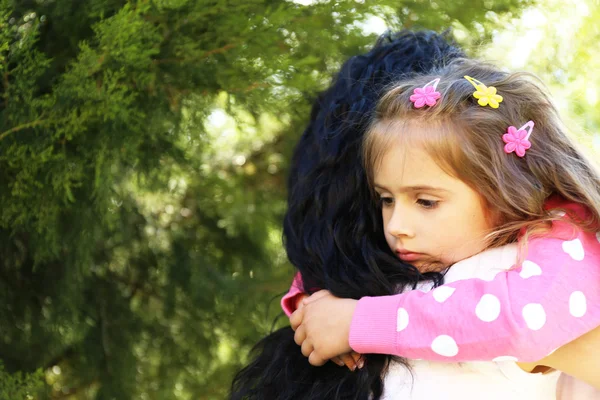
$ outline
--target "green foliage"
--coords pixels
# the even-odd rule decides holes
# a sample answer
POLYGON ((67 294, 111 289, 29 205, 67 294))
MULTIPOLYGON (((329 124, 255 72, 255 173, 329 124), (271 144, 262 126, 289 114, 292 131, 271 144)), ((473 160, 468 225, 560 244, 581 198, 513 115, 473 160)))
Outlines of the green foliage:
POLYGON ((0 361, 0 400, 33 400, 35 395, 41 392, 44 384, 43 379, 43 372, 39 370, 31 374, 24 374, 21 372, 10 374, 6 372, 2 363, 0 361))
POLYGON ((40 399, 222 399, 226 394, 234 371, 244 363, 249 347, 270 330, 279 311, 278 296, 287 288, 292 272, 281 246, 281 220, 285 210, 285 176, 292 148, 307 122, 311 102, 347 57, 364 51, 376 37, 363 31, 364 22, 377 15, 394 28, 422 26, 438 30, 451 26, 466 45, 479 46, 533 1, 519 0, 422 2, 404 1, 324 1, 308 6, 280 0, 0 0, 0 356, 8 372, 0 369, 0 388, 10 388, 10 400, 30 394, 40 399), (44 371, 44 390, 36 391, 40 375, 44 371))

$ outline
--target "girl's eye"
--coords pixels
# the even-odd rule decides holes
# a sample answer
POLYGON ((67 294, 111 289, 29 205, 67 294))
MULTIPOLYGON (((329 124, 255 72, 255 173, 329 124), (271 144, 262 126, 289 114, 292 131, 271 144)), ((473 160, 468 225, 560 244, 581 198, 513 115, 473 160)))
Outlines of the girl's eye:
POLYGON ((420 206, 426 209, 432 209, 438 206, 439 202, 439 201, 434 200, 422 199, 418 199, 417 202, 420 206))
POLYGON ((379 203, 381 207, 386 207, 392 205, 394 201, 393 198, 389 197, 379 197, 379 203))

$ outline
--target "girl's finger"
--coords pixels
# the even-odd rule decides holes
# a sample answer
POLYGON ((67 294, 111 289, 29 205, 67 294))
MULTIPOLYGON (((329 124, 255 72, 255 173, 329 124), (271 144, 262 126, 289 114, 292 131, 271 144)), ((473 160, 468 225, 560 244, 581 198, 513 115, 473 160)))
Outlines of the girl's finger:
POLYGON ((293 330, 295 331, 302 322, 303 318, 303 309, 299 308, 301 309, 297 309, 294 313, 292 313, 289 319, 290 320, 290 324, 293 330))
POLYGON ((352 371, 353 371, 357 368, 357 364, 356 362, 350 353, 347 353, 340 356, 339 357, 343 362, 346 367, 352 371))
POLYGON ((335 357, 331 359, 331 361, 341 367, 345 366, 345 364, 340 357, 335 357))
POLYGON ((301 350, 302 354, 306 357, 309 357, 311 353, 312 353, 314 349, 312 343, 311 344, 310 340, 304 340, 301 346, 301 350))
POLYGON ((306 338, 306 334, 304 325, 300 325, 296 330, 294 336, 294 340, 297 345, 301 346, 303 342, 304 342, 306 338))
POLYGON ((327 361, 326 359, 322 359, 322 358, 318 356, 316 352, 312 352, 309 356, 309 363, 314 366, 320 366, 324 365, 327 361))
POLYGON ((351 351, 351 356, 354 361, 359 369, 361 369, 364 367, 365 357, 362 355, 353 351, 352 353, 351 351))

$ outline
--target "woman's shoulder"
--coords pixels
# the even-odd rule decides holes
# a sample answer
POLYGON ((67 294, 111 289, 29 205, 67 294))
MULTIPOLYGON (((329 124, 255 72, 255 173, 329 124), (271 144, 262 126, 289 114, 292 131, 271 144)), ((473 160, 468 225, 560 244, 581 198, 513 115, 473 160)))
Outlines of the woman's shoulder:
POLYGON ((592 216, 592 212, 582 203, 567 199, 562 196, 556 194, 549 197, 544 204, 544 209, 555 216, 563 217, 566 216, 574 216, 578 218, 589 218, 592 216))
POLYGON ((585 205, 559 196, 553 196, 547 200, 545 207, 552 219, 550 228, 534 232, 527 240, 528 253, 544 253, 545 258, 551 257, 553 253, 560 256, 564 253, 570 255, 574 260, 579 261, 583 260, 584 249, 587 254, 587 249, 592 250, 594 254, 600 254, 600 227, 596 227, 594 215, 585 205))
POLYGON ((459 400, 481 398, 484 393, 487 400, 539 400, 554 399, 558 379, 560 374, 558 371, 547 374, 529 374, 522 370, 513 362, 508 361, 498 362, 476 362, 454 363, 431 362, 424 360, 409 360, 410 370, 400 363, 392 361, 384 380, 384 389, 383 400, 401 399, 422 400, 436 399, 459 400))

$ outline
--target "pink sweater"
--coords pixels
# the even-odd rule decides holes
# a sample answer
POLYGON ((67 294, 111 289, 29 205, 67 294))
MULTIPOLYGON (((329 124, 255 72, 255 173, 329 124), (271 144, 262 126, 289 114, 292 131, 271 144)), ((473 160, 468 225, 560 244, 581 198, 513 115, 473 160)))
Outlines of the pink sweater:
MULTIPOLYGON (((492 280, 470 279, 454 282, 426 293, 416 290, 389 296, 365 297, 359 300, 352 321, 349 340, 352 348, 362 354, 376 353, 395 355, 408 358, 447 362, 505 360, 532 362, 543 358, 556 349, 600 325, 600 232, 592 233, 584 231, 567 222, 568 216, 554 223, 551 230, 545 236, 528 239, 527 256, 520 267, 497 274, 492 280)), ((288 316, 294 311, 297 296, 302 293, 301 276, 297 274, 290 290, 282 300, 282 307, 288 316)), ((570 210, 580 218, 589 218, 590 214, 580 205, 554 199, 547 204, 549 209, 557 208, 570 210)))

